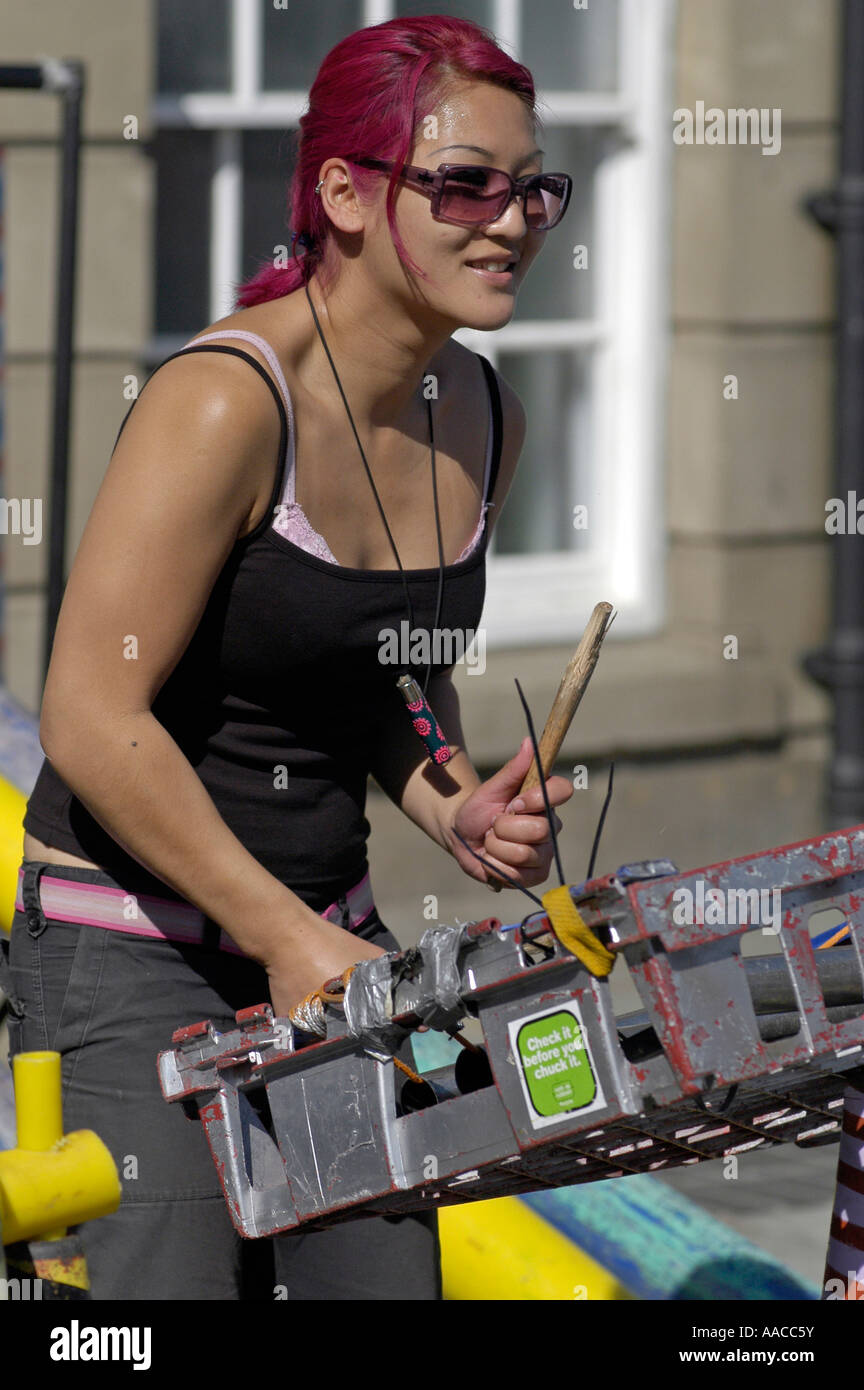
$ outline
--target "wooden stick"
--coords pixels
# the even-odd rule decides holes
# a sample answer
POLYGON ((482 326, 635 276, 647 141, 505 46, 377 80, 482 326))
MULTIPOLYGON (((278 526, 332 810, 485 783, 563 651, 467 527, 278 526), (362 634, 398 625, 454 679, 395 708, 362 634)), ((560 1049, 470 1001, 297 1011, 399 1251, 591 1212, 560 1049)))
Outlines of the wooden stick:
MULTIPOLYGON (((613 607, 609 602, 599 602, 595 606, 581 639, 564 673, 539 742, 539 749, 544 781, 550 774, 565 737, 596 665, 602 643, 611 623, 613 607)), ((535 760, 531 764, 517 795, 541 784, 535 760)), ((501 883, 491 883, 492 891, 501 891, 501 883)))
MULTIPOLYGON (((549 776, 568 730, 596 665, 613 610, 612 605, 606 602, 599 602, 595 606, 581 639, 564 673, 539 742, 540 757, 543 769, 544 780, 549 776)), ((541 784, 535 759, 531 765, 521 786, 520 793, 541 784)))

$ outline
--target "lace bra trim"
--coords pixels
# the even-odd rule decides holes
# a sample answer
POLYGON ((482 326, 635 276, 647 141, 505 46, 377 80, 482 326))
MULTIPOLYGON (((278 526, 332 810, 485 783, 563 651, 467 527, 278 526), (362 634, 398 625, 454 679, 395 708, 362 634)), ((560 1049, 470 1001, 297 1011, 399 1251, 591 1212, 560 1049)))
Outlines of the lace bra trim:
MULTIPOLYGON (((200 336, 185 343, 185 347, 225 338, 238 338, 256 344, 271 367, 285 405, 288 422, 288 444, 286 454, 286 479, 271 527, 290 542, 318 558, 334 565, 340 566, 323 536, 313 528, 299 503, 294 500, 295 468, 295 432, 293 407, 287 383, 275 352, 269 343, 259 335, 243 330, 230 330, 200 336)), ((490 418, 483 484, 483 500, 480 514, 472 537, 460 553, 456 563, 468 558, 480 543, 490 503, 486 498, 491 466, 493 434, 490 403, 490 418)))

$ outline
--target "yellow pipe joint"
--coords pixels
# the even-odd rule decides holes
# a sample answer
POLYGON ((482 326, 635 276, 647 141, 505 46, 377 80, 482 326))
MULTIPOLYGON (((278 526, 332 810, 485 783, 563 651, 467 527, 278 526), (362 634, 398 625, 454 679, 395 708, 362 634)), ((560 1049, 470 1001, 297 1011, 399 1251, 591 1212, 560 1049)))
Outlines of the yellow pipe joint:
POLYGON ((121 1190, 117 1168, 109 1149, 97 1135, 88 1129, 62 1135, 61 1058, 58 1052, 18 1053, 12 1060, 15 1087, 18 1147, 0 1153, 0 1217, 3 1245, 36 1238, 61 1238, 67 1226, 108 1214, 119 1207, 121 1190))

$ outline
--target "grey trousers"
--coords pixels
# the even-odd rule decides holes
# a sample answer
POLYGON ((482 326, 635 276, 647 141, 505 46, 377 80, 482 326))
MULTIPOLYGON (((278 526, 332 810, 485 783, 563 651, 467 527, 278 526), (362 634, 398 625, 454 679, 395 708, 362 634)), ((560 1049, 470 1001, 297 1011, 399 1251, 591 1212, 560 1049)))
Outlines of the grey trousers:
MULTIPOLYGON (((204 947, 129 935, 95 926, 46 920, 37 890, 41 873, 122 888, 110 875, 85 868, 24 859, 24 909, 15 911, 9 939, 0 934, 0 984, 9 1001, 10 1057, 20 1051, 55 1050, 61 1054, 64 1130, 93 1129, 110 1149, 121 1177, 122 1197, 118 1211, 77 1227, 87 1260, 93 1298, 107 1300, 440 1300, 440 1257, 436 1214, 365 1219, 318 1231, 247 1241, 234 1230, 200 1120, 161 1098, 155 1059, 179 1026, 211 1017, 219 1030, 232 1026, 237 1009, 269 1000, 267 973, 252 959, 204 947)), ((356 933, 392 951, 399 945, 375 912, 356 933)))

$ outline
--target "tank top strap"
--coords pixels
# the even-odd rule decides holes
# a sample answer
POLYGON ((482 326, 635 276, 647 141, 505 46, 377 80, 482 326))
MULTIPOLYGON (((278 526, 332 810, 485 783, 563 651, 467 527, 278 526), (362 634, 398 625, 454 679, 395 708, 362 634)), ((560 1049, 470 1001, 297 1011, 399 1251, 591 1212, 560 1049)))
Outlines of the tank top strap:
MULTIPOLYGON (((193 345, 188 345, 163 359, 151 372, 135 399, 131 403, 122 421, 115 439, 114 448, 119 440, 131 412, 149 382, 159 369, 175 358, 192 352, 220 352, 240 357, 256 370, 268 386, 279 411, 282 428, 283 447, 289 434, 293 443, 293 431, 288 428, 289 418, 293 426, 293 416, 286 412, 281 396, 275 384, 261 364, 249 354, 240 349, 215 345, 209 347, 193 345)), ((279 453, 285 453, 284 446, 279 453)))
POLYGON ((489 394, 490 412, 490 427, 488 438, 483 490, 483 503, 488 505, 494 493, 499 469, 503 445, 503 412, 500 391, 495 370, 485 356, 475 352, 483 368, 489 394))
MULTIPOLYGON (((194 345, 225 338, 236 338, 250 342, 257 346, 270 366, 281 396, 286 411, 288 426, 288 438, 286 458, 285 483, 281 493, 281 502, 292 503, 294 499, 295 479, 295 427, 293 407, 289 389, 276 353, 269 342, 261 336, 250 331, 236 329, 222 331, 198 336, 185 345, 184 351, 194 345)), ((255 361, 247 356, 247 360, 255 361)))
POLYGON ((280 437, 279 458, 268 513, 254 530, 243 539, 247 541, 258 535, 270 521, 273 512, 277 510, 284 484, 285 465, 290 454, 293 460, 293 429, 289 428, 289 417, 277 386, 260 362, 242 349, 219 344, 203 345, 193 343, 168 356, 153 369, 135 400, 131 403, 119 427, 112 450, 113 455, 132 410, 149 382, 158 370, 176 357, 197 352, 215 352, 238 356, 248 363, 261 377, 271 392, 280 417, 280 437))

